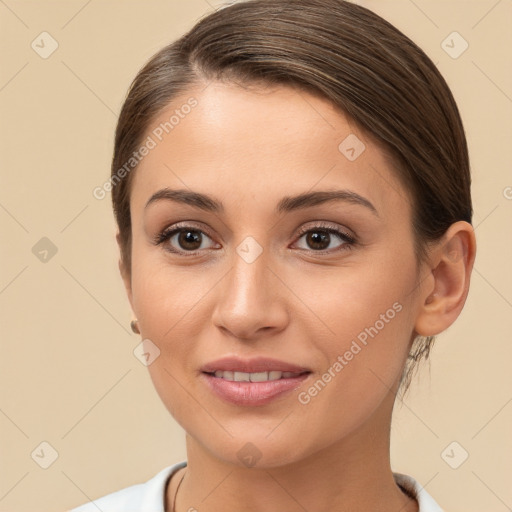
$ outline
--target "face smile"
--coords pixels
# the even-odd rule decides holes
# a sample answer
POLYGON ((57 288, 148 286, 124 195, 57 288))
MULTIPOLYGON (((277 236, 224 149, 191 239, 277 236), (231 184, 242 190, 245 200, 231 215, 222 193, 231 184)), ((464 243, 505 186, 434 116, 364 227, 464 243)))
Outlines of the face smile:
POLYGON ((202 368, 202 377, 209 388, 221 398, 236 405, 257 406, 266 404, 285 393, 296 389, 301 385, 311 372, 306 368, 297 365, 262 357, 255 359, 245 360, 235 357, 226 357, 207 364, 202 368))
MULTIPOLYGON (((383 150, 326 101, 289 88, 247 90, 233 85, 213 83, 203 90, 197 88, 175 101, 180 104, 193 94, 198 106, 138 164, 132 187, 130 203, 133 235, 131 280, 127 285, 131 305, 139 321, 141 335, 159 346, 160 355, 149 367, 151 377, 164 404, 195 441, 222 460, 237 463, 237 451, 249 440, 262 452, 261 464, 271 466, 294 461, 389 421, 396 386, 410 345, 418 303, 416 292, 419 272, 415 256, 409 199, 383 150), (343 153, 348 137, 360 141, 358 158, 343 153), (307 405, 298 397, 308 395, 307 405)), ((170 114, 164 111, 154 122, 156 127, 170 114)))

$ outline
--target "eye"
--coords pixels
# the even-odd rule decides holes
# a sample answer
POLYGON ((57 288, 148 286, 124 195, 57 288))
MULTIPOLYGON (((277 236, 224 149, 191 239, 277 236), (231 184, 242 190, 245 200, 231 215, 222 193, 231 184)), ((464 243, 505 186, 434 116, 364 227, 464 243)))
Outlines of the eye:
POLYGON ((333 252, 333 251, 350 249, 356 242, 355 237, 330 224, 321 223, 319 224, 302 228, 299 233, 299 240, 303 238, 307 246, 299 248, 313 252, 333 252), (338 245, 328 251, 326 251, 332 243, 337 240, 338 241, 338 245))
MULTIPOLYGON (((219 248, 219 247, 205 231, 194 226, 185 224, 176 224, 165 229, 161 232, 157 234, 154 240, 154 245, 164 245, 164 249, 172 253, 187 256, 192 256, 201 250, 219 248)), ((356 244, 356 238, 339 228, 333 225, 324 223, 320 223, 315 225, 303 227, 299 232, 299 240, 304 239, 307 247, 299 247, 299 249, 311 252, 326 253, 349 249, 356 244), (339 243, 334 247, 328 248, 336 241, 339 243)))
POLYGON ((157 246, 165 244, 165 249, 170 252, 183 254, 188 253, 193 254, 197 251, 210 248, 214 248, 215 244, 207 234, 202 230, 190 225, 174 225, 164 230, 155 237, 154 242, 157 246))

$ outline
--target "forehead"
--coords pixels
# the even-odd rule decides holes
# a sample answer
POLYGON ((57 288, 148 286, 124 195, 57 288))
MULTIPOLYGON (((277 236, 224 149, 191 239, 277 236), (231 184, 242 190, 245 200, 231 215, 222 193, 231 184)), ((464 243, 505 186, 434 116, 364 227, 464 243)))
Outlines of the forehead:
POLYGON ((348 118, 326 100, 297 89, 285 86, 247 88, 232 84, 213 82, 189 90, 178 97, 153 120, 144 137, 151 148, 138 164, 132 185, 132 203, 136 209, 157 190, 166 187, 185 188, 219 197, 228 208, 230 204, 249 208, 248 201, 256 207, 278 202, 283 195, 292 195, 315 189, 348 189, 368 197, 379 211, 404 215, 408 209, 408 195, 399 181, 386 154, 348 118))

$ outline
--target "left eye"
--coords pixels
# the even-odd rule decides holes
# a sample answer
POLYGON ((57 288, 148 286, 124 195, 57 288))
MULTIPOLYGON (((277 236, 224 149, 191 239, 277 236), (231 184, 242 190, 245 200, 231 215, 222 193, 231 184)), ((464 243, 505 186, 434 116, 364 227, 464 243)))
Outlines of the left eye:
POLYGON ((333 228, 321 227, 323 228, 312 228, 302 234, 299 239, 306 237, 305 240, 309 247, 302 247, 304 250, 323 251, 327 249, 329 245, 333 240, 333 235, 339 240, 339 244, 333 249, 338 249, 343 246, 347 246, 347 248, 354 244, 355 240, 347 234, 342 232, 337 229, 333 228))

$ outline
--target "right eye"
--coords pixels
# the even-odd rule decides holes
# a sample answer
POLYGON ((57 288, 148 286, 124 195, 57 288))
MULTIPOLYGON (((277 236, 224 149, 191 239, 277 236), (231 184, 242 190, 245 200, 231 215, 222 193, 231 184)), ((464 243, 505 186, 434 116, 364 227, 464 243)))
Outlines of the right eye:
POLYGON ((185 255, 195 255, 199 251, 213 247, 204 246, 208 240, 213 242, 209 236, 204 231, 192 226, 184 224, 179 224, 168 227, 158 234, 154 241, 156 245, 163 245, 165 250, 173 253, 185 255))

